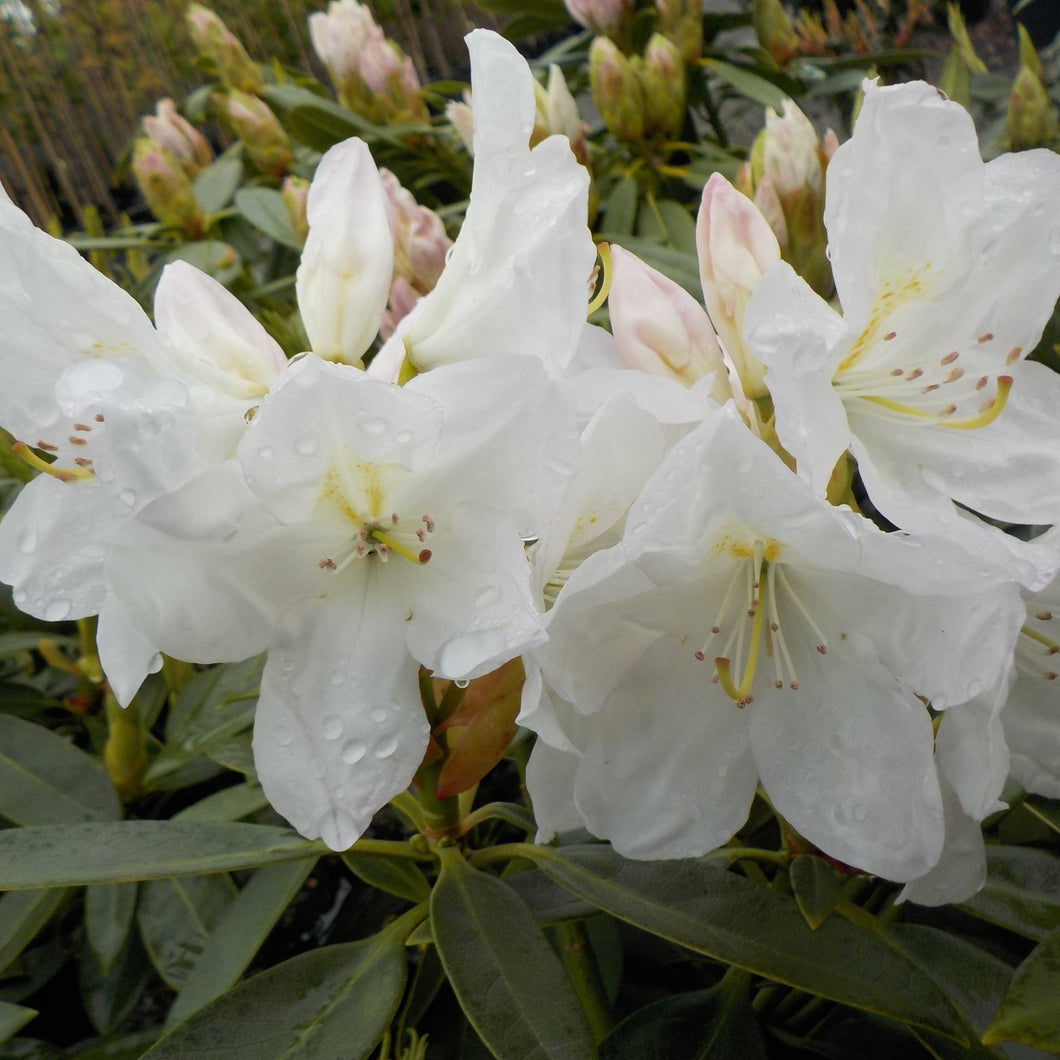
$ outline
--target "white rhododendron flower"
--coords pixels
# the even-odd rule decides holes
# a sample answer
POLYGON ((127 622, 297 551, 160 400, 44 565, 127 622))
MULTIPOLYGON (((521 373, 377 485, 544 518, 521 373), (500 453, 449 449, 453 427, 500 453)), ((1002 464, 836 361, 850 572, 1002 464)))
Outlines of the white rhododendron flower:
POLYGON ((370 379, 357 369, 308 356, 291 368, 288 380, 264 401, 241 441, 236 461, 220 466, 142 512, 114 555, 110 574, 130 618, 171 655, 202 661, 236 660, 269 649, 255 721, 256 768, 269 800, 301 832, 344 850, 364 831, 376 811, 409 784, 425 752, 429 727, 420 703, 416 671, 422 663, 443 678, 466 679, 485 673, 544 639, 523 542, 547 525, 569 478, 574 421, 537 360, 501 357, 424 374, 402 387, 370 379))
MULTIPOLYGON (((571 576, 549 615, 549 645, 537 653, 554 694, 571 705, 556 768, 532 771, 532 796, 573 772, 573 800, 586 826, 628 856, 650 858, 698 855, 724 842, 743 824, 759 779, 779 813, 828 855, 897 881, 920 877, 938 861, 944 837, 942 801, 934 758, 931 720, 918 695, 937 708, 955 707, 996 683, 1007 668, 1022 614, 1018 591, 944 540, 882 533, 856 514, 819 501, 740 421, 730 405, 678 443, 632 506, 621 545, 592 556, 571 576)), ((549 720, 564 729, 563 707, 549 720)))
POLYGON ((842 317, 821 301, 787 265, 778 265, 759 283, 747 310, 743 335, 768 370, 767 383, 776 408, 776 432, 803 475, 822 495, 837 459, 850 449, 872 501, 885 517, 903 529, 946 532, 988 557, 1001 548, 1011 553, 1012 575, 1033 588, 1046 582, 1056 568, 1056 552, 993 530, 967 512, 1025 525, 1060 522, 1060 380, 1049 368, 1024 360, 1037 342, 1060 292, 1060 156, 1042 149, 981 162, 973 121, 965 110, 922 82, 881 88, 869 81, 853 138, 838 149, 828 169, 825 220, 842 317))

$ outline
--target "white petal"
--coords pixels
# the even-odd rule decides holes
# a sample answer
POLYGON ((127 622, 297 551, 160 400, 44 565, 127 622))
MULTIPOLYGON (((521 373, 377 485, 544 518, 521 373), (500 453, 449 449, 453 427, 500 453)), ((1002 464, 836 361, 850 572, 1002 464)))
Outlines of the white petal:
POLYGON ((923 874, 938 860, 943 838, 942 806, 934 761, 931 723, 926 708, 881 665, 868 644, 853 634, 821 656, 799 642, 791 644, 800 686, 797 691, 766 689, 747 708, 752 748, 765 790, 776 808, 800 833, 832 857, 889 879, 905 881, 923 874))
POLYGON ((1002 713, 1004 732, 1011 756, 1011 771, 1013 776, 1027 791, 1055 799, 1060 797, 1060 692, 1057 681, 1018 672, 1008 701, 1002 713))
POLYGON ((1001 709, 1004 704, 1006 688, 1004 684, 999 688, 985 692, 972 701, 944 711, 936 737, 936 754, 940 771, 958 798, 964 813, 976 822, 1007 806, 999 798, 1009 771, 1010 757, 1001 718, 1001 709))
POLYGON ((896 902, 910 901, 924 906, 935 906, 966 901, 982 887, 986 878, 986 855, 981 829, 977 821, 964 813, 956 796, 943 780, 942 788, 945 817, 945 839, 939 862, 926 873, 908 883, 899 894, 896 902))
POLYGON ((296 280, 297 301, 314 352, 322 358, 354 364, 374 339, 388 298, 393 268, 393 242, 385 190, 366 143, 352 138, 331 148, 320 161, 306 202, 309 230, 296 280))
POLYGON ((255 719, 254 754, 260 781, 271 804, 308 838, 320 837, 335 850, 347 849, 366 830, 375 812, 408 786, 426 751, 429 729, 419 698, 416 664, 407 653, 403 633, 404 615, 384 590, 385 573, 377 580, 370 576, 345 583, 350 590, 327 600, 311 600, 285 614, 269 652, 255 719))
POLYGON ((545 843, 557 835, 583 828, 585 824, 574 803, 573 792, 575 776, 580 760, 578 755, 551 747, 542 740, 538 740, 528 760, 525 773, 527 789, 530 794, 534 815, 537 825, 536 842, 545 843))
POLYGON ((96 644, 101 664, 114 695, 122 706, 128 706, 148 675, 161 669, 162 659, 154 643, 141 627, 130 619, 116 599, 111 595, 106 600, 100 613, 96 634, 96 644))
POLYGON ((156 324, 163 339, 177 358, 181 368, 209 385, 238 398, 253 399, 263 396, 286 367, 286 358, 281 348, 243 304, 214 279, 185 262, 175 261, 164 268, 155 293, 154 312, 156 324))

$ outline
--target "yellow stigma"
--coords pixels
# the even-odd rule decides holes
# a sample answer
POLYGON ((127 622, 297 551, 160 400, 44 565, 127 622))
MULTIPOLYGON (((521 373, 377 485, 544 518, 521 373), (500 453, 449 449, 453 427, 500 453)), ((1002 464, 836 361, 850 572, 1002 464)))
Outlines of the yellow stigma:
POLYGON ((942 418, 936 413, 876 395, 861 395, 863 399, 893 411, 918 418, 934 420, 938 426, 954 429, 973 429, 986 426, 994 421, 1000 414, 1006 404, 1013 381, 1012 377, 1000 376, 997 380, 997 388, 996 395, 984 404, 979 415, 961 420, 950 420, 942 418))
POLYGON ((604 241, 596 245, 601 265, 601 280, 599 288, 595 295, 589 303, 587 309, 587 317, 601 307, 608 296, 612 280, 613 273, 611 265, 610 245, 604 241))
POLYGON ((715 665, 719 680, 726 693, 738 704, 743 704, 747 699, 753 684, 762 632, 764 608, 759 601, 754 609, 749 649, 744 669, 744 673, 739 686, 733 686, 730 659, 722 657, 715 658, 715 665))
POLYGON ((20 441, 15 441, 11 447, 12 452, 28 465, 38 471, 49 475, 63 482, 69 482, 87 480, 95 477, 90 461, 86 461, 86 465, 73 468, 64 468, 45 461, 33 451, 27 443, 20 441))

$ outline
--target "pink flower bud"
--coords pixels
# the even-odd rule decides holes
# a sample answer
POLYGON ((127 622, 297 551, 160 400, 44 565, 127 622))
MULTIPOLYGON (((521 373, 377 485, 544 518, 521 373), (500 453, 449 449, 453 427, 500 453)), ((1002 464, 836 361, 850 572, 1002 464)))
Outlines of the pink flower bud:
POLYGON ((610 35, 619 30, 632 12, 633 6, 632 0, 564 0, 565 7, 572 18, 581 25, 598 33, 610 35))
POLYGON ((287 135, 266 103, 258 97, 233 89, 223 96, 214 96, 215 100, 232 131, 244 141, 247 153, 254 164, 263 174, 276 178, 282 177, 293 163, 293 156, 287 135))
POLYGON ((744 393, 750 398, 765 396, 764 367, 745 347, 742 336, 743 315, 751 295, 764 273, 781 258, 777 239, 768 222, 754 204, 739 192, 722 175, 715 173, 704 188, 697 220, 697 243, 701 279, 707 311, 724 349, 739 376, 744 393))
POLYGON ((163 225, 180 228, 191 238, 200 238, 204 230, 204 218, 201 208, 194 195, 189 177, 174 154, 161 144, 146 137, 139 137, 134 144, 131 168, 135 179, 151 212, 163 225))
POLYGON ((308 234, 307 203, 310 181, 304 178, 289 175, 282 181, 281 192, 291 226, 299 240, 304 244, 308 234))
POLYGON ((238 38, 228 30, 223 21, 210 9, 198 4, 191 4, 187 10, 186 19, 192 40, 198 52, 216 66, 218 74, 227 87, 250 93, 257 93, 263 90, 264 83, 257 66, 249 56, 238 38))
POLYGON ((155 116, 145 116, 142 120, 142 128, 147 137, 166 148, 176 157, 187 174, 193 176, 212 161, 212 154, 209 144, 203 134, 179 114, 172 99, 164 98, 157 103, 155 116))
POLYGON ((600 36, 595 38, 590 49, 590 78, 593 100, 608 129, 619 139, 631 142, 643 142, 646 104, 638 77, 631 63, 607 37, 600 36))

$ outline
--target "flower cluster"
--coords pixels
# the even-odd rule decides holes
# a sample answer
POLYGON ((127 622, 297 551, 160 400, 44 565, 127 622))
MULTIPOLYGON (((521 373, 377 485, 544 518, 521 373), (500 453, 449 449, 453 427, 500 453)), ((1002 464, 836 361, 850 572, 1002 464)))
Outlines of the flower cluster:
MULTIPOLYGON (((421 704, 420 669, 463 684, 521 657, 526 675, 520 721, 538 735, 526 775, 542 839, 582 826, 634 859, 696 856, 726 842, 743 824, 759 789, 790 828, 834 859, 907 885, 906 897, 930 904, 968 896, 983 878, 979 823, 995 809, 1008 771, 1030 790, 1060 796, 1060 717, 1055 696, 1060 538, 1004 533, 997 524, 1060 525, 1060 379, 1028 359, 1060 291, 1060 157, 1040 151, 983 164, 969 116, 926 85, 866 86, 854 137, 825 155, 792 113, 770 119, 776 137, 800 142, 813 171, 793 177, 769 154, 764 167, 782 204, 821 197, 838 309, 825 302, 787 262, 763 213, 718 175, 705 186, 696 228, 704 304, 620 247, 604 253, 604 282, 591 307, 597 252, 586 223, 589 178, 566 136, 535 133, 540 100, 526 62, 498 35, 472 33, 474 174, 468 214, 455 244, 380 172, 363 142, 349 140, 325 154, 309 191, 297 299, 311 349, 290 360, 235 296, 188 264, 168 265, 157 288, 153 321, 66 245, 38 232, 6 198, 0 206, 4 317, 0 419, 39 474, 0 523, 0 573, 21 608, 48 621, 97 615, 100 659, 117 698, 128 703, 163 653, 204 665, 268 653, 254 727, 255 766, 269 802, 303 834, 345 850, 415 777, 429 750, 432 722, 421 704), (423 297, 394 321, 394 275, 423 297), (585 322, 608 287, 611 331, 585 322), (385 342, 364 368, 382 325, 385 342)), ((335 3, 314 29, 318 48, 356 30, 357 4, 335 3)))

